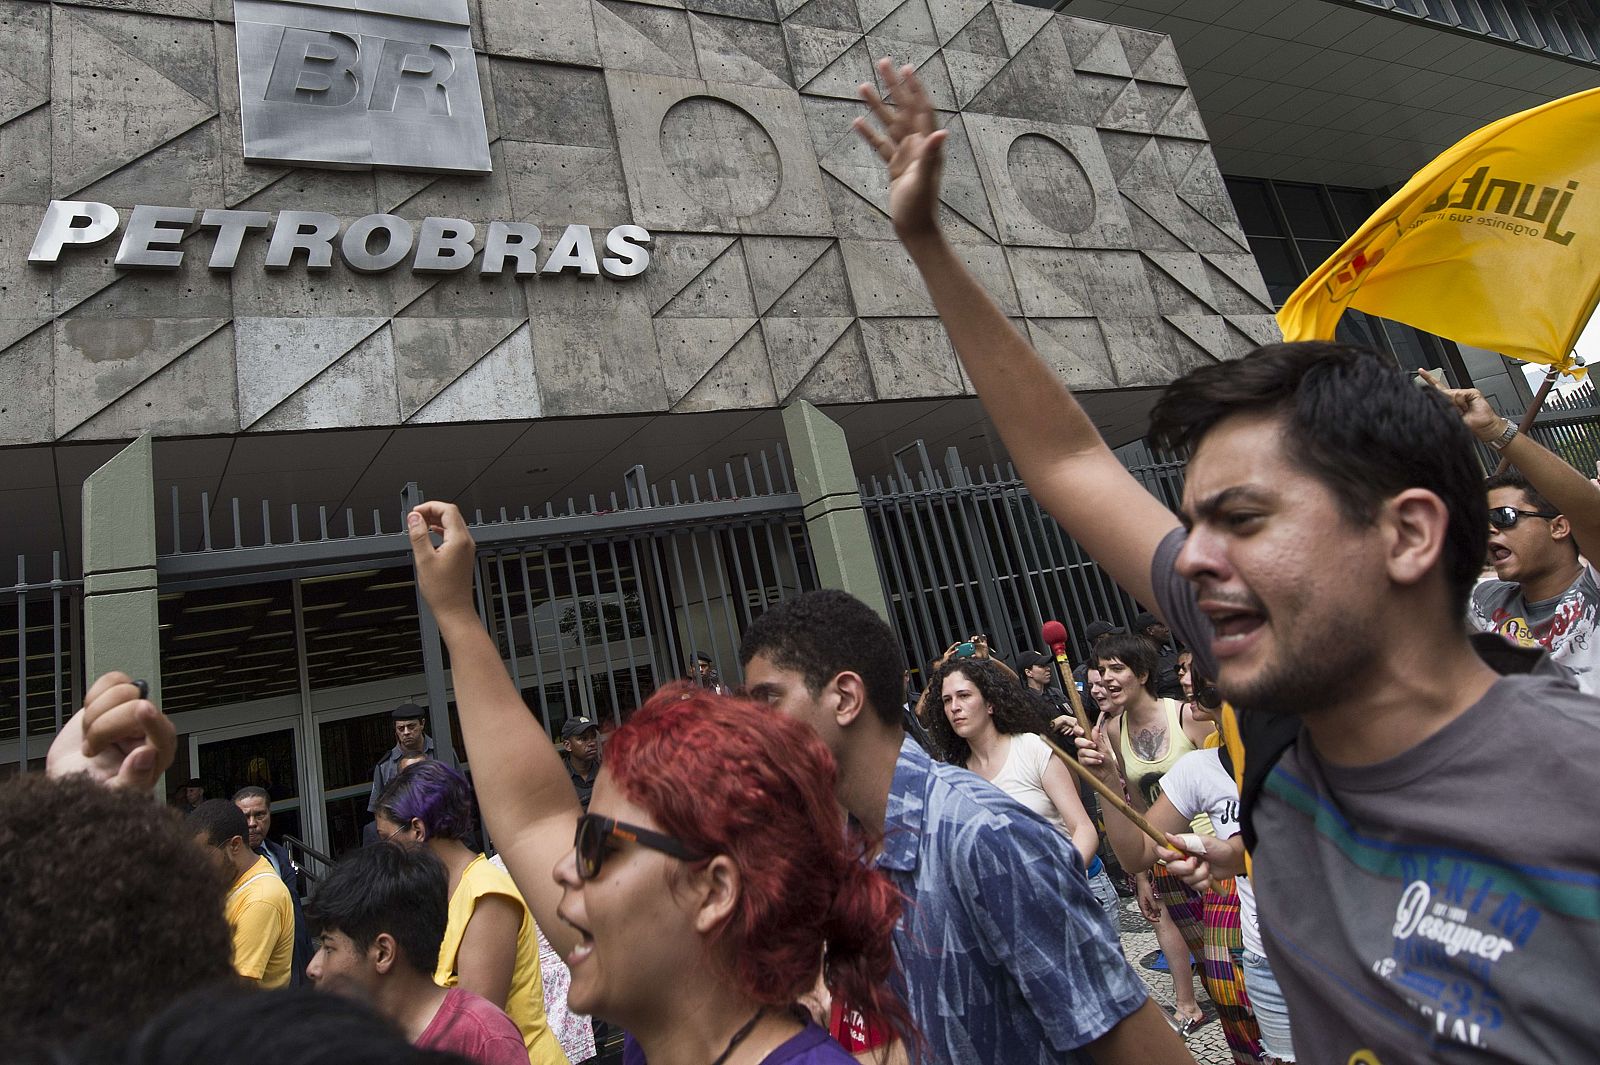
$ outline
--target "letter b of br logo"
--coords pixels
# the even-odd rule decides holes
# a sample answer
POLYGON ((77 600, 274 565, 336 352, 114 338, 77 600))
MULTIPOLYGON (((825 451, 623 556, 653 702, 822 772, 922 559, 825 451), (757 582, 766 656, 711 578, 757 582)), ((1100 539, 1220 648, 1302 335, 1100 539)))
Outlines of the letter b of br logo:
POLYGON ((491 168, 482 102, 465 0, 304 0, 291 6, 263 0, 235 0, 244 155, 247 160, 340 167, 386 167, 443 171, 488 172, 491 168), (283 25, 286 11, 298 24, 283 25))

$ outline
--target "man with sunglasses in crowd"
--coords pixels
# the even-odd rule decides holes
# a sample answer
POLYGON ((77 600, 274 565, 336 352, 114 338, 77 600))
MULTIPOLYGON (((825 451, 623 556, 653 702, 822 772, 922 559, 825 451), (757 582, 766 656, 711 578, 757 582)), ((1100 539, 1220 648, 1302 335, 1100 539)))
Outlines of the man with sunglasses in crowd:
POLYGON ((1585 693, 1600 693, 1600 585, 1586 559, 1600 558, 1600 489, 1565 461, 1519 431, 1516 424, 1497 414, 1477 389, 1443 389, 1476 438, 1510 461, 1512 467, 1487 479, 1490 530, 1488 559, 1498 579, 1482 581, 1473 592, 1468 619, 1476 630, 1499 633, 1518 646, 1545 648, 1553 660, 1567 669, 1585 693))

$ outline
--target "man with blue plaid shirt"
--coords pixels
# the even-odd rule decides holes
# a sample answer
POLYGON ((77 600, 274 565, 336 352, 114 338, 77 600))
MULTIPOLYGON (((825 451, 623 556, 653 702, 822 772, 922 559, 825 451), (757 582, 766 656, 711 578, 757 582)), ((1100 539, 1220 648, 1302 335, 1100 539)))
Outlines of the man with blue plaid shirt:
POLYGON ((811 725, 833 752, 839 767, 837 797, 861 828, 882 841, 876 860, 907 898, 894 939, 898 970, 893 979, 936 1061, 950 1063, 1063 1063, 1087 1060, 1158 1065, 1193 1062, 1124 958, 1115 931, 1092 894, 1070 840, 999 790, 968 770, 935 762, 904 734, 899 713, 901 654, 889 626, 865 604, 841 591, 818 591, 785 601, 764 613, 747 631, 741 651, 749 694, 779 711, 811 725))

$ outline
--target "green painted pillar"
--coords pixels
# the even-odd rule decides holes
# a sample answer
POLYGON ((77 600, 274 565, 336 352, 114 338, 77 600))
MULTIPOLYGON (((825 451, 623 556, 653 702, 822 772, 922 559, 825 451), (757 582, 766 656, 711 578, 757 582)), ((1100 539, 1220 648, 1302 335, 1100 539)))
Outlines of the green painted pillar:
POLYGON ((86 687, 103 673, 117 669, 149 683, 151 699, 160 705, 160 681, 153 444, 149 434, 134 441, 86 479, 83 486, 84 643, 86 687))
POLYGON ((783 409, 783 419, 821 587, 842 589, 859 598, 889 621, 888 607, 874 555, 870 531, 862 505, 844 429, 803 399, 783 409))

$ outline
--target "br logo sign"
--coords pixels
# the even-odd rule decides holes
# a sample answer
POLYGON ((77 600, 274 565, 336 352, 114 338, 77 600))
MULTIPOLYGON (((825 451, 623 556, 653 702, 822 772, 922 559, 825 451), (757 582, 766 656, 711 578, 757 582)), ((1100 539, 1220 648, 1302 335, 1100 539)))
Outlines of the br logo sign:
POLYGON ((435 171, 490 172, 486 123, 465 0, 234 0, 244 155, 250 161, 350 168, 384 167, 435 171))

